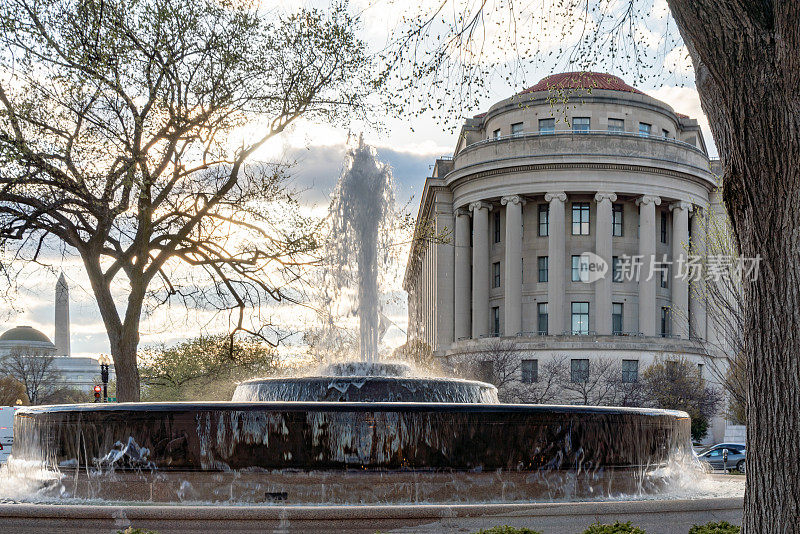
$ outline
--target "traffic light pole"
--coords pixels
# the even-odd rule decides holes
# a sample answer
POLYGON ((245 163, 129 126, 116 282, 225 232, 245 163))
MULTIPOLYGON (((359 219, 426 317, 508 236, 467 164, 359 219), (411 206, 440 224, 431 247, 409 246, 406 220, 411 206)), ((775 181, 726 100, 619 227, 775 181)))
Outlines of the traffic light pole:
POLYGON ((109 377, 109 365, 106 363, 101 364, 101 377, 103 385, 103 401, 104 403, 108 402, 108 395, 107 389, 109 377))

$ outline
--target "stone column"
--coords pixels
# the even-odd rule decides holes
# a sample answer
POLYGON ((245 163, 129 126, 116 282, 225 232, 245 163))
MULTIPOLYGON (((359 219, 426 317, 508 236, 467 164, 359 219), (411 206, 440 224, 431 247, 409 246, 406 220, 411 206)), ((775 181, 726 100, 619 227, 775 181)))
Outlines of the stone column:
MULTIPOLYGON (((705 283, 702 274, 697 281, 690 281, 690 315, 691 327, 690 331, 693 337, 698 337, 704 340, 708 340, 707 327, 707 310, 705 301, 700 295, 705 294, 703 284, 705 283)), ((690 252, 692 256, 702 258, 700 262, 704 261, 706 254, 706 233, 705 212, 696 207, 690 221, 692 232, 690 252)))
POLYGON ((671 333, 684 339, 688 339, 689 329, 688 325, 689 305, 689 298, 688 281, 684 276, 676 277, 679 267, 685 270, 687 257, 689 214, 692 208, 692 203, 680 201, 669 205, 672 212, 672 239, 671 243, 672 255, 672 267, 670 271, 671 295, 671 333))
POLYGON ((595 230, 596 236, 595 253, 608 263, 609 268, 604 277, 594 282, 595 288, 595 330, 600 335, 612 335, 612 329, 612 240, 612 204, 617 198, 617 194, 606 192, 598 192, 594 198, 597 203, 596 222, 595 230))
POLYGON ((548 232, 548 335, 560 335, 565 329, 564 323, 565 311, 565 277, 566 241, 565 204, 567 196, 564 192, 554 192, 545 194, 545 200, 549 203, 548 232))
POLYGON ((525 202, 519 195, 502 197, 501 204, 506 206, 505 259, 504 300, 505 327, 504 332, 506 336, 513 336, 522 331, 522 234, 522 207, 525 202))
POLYGON ((655 336, 657 331, 656 324, 656 292, 657 276, 653 276, 648 280, 651 270, 651 265, 655 258, 656 242, 656 229, 655 206, 662 204, 659 196, 644 195, 635 201, 640 208, 639 235, 639 254, 642 258, 642 264, 639 276, 639 331, 646 336, 655 336))
POLYGON ((454 299, 455 341, 470 337, 471 299, 470 278, 471 274, 470 225, 469 212, 463 208, 455 209, 455 234, 454 238, 455 252, 454 281, 454 299))
POLYGON ((488 334, 489 330, 489 222, 488 215, 490 204, 478 201, 470 204, 469 208, 473 215, 473 230, 472 301, 472 338, 478 338, 488 334))

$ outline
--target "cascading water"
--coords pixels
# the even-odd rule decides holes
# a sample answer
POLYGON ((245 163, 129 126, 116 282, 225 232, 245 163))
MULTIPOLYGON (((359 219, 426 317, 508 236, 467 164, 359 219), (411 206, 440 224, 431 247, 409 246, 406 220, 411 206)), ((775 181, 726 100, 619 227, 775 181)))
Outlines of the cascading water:
POLYGON ((393 215, 394 193, 392 176, 389 167, 378 160, 373 149, 360 138, 357 146, 348 150, 344 170, 336 187, 331 208, 332 224, 329 255, 332 266, 333 281, 338 292, 347 283, 354 268, 357 288, 357 303, 356 308, 359 319, 359 346, 360 360, 375 363, 378 359, 380 297, 378 283, 380 265, 386 262, 391 229, 387 219, 393 215))

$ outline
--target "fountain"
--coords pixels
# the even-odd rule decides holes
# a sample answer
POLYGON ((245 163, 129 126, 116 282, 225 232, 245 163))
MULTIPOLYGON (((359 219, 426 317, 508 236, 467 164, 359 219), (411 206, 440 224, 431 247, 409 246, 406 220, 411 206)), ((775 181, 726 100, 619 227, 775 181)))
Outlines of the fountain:
POLYGON ((314 376, 255 379, 239 384, 231 402, 148 403, 30 407, 20 410, 16 416, 14 453, 8 471, 20 466, 37 465, 36 494, 43 497, 101 498, 107 500, 165 502, 189 501, 255 503, 416 503, 505 502, 581 498, 658 491, 665 482, 658 469, 689 453, 690 421, 685 412, 625 408, 499 404, 495 387, 487 383, 450 378, 415 376, 407 364, 378 362, 378 266, 379 220, 386 216, 391 198, 391 175, 362 141, 352 151, 338 187, 333 212, 334 233, 341 236, 334 254, 340 265, 357 265, 360 361, 330 364, 314 376))

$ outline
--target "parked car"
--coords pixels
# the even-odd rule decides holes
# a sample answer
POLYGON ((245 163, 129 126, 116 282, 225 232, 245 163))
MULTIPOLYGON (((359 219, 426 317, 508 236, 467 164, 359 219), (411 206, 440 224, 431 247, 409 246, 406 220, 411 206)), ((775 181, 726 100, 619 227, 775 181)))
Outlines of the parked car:
POLYGON ((726 443, 721 443, 710 447, 698 454, 698 459, 708 464, 713 469, 735 469, 741 473, 745 473, 746 465, 746 449, 744 444, 726 443), (724 456, 723 450, 727 450, 727 461, 724 456))

